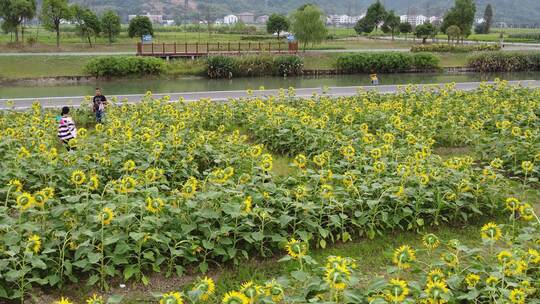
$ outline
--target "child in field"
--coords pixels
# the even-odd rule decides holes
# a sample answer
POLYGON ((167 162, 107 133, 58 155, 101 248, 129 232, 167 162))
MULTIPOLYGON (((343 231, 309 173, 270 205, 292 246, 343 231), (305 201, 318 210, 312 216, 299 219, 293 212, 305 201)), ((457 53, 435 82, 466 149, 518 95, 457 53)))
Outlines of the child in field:
POLYGON ((374 72, 373 71, 370 75, 371 83, 373 85, 378 85, 379 83, 379 81, 376 73, 374 72))
POLYGON ((71 150, 69 145, 69 141, 77 136, 77 130, 75 124, 73 120, 69 115, 70 109, 66 106, 62 108, 61 115, 59 119, 58 132, 58 136, 60 140, 66 147, 68 151, 71 150))

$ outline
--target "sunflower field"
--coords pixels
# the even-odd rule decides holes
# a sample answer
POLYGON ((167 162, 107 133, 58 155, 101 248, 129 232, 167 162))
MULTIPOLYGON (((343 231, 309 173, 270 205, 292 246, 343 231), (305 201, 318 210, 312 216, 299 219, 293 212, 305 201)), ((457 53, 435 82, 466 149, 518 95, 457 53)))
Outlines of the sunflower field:
MULTIPOLYGON (((518 286, 523 299, 536 293, 518 285, 524 280, 506 280, 495 260, 473 269, 476 250, 454 245, 436 254, 448 253, 468 259, 453 277, 445 265, 431 265, 428 272, 438 267, 446 281, 422 278, 416 283, 403 283, 400 271, 421 266, 406 261, 414 256, 414 249, 404 247, 390 272, 394 281, 374 282, 375 287, 361 293, 345 291, 355 286, 353 260, 336 257, 322 270, 307 254, 307 246, 323 248, 337 242, 348 242, 362 237, 373 238, 393 230, 423 230, 426 226, 475 221, 481 217, 505 213, 505 206, 512 209, 512 218, 530 218, 528 226, 515 222, 505 237, 523 247, 522 251, 510 246, 510 255, 524 261, 527 250, 538 250, 538 223, 532 204, 507 199, 500 190, 508 187, 508 176, 525 186, 537 186, 540 168, 540 90, 509 86, 503 81, 470 92, 456 91, 451 84, 443 88, 418 90, 413 86, 403 87, 396 95, 359 91, 355 97, 316 96, 296 99, 293 87, 265 99, 255 97, 221 103, 207 101, 189 102, 153 98, 150 92, 136 105, 119 102, 107 109, 106 123, 79 125, 78 137, 70 142, 71 152, 59 145, 56 133, 55 113, 36 104, 28 111, 2 111, 0 117, 0 299, 28 299, 36 288, 59 289, 78 283, 108 290, 112 279, 149 284, 149 274, 159 271, 167 276, 181 276, 190 267, 205 273, 212 264, 236 264, 253 257, 273 257, 287 246, 290 258, 300 264, 289 283, 269 280, 268 286, 248 285, 251 295, 235 291, 218 300, 210 296, 211 279, 202 280, 192 291, 165 294, 162 303, 315 303, 416 303, 420 300, 430 303, 455 303, 473 297, 468 291, 456 291, 465 270, 481 277, 490 273, 504 285, 490 293, 477 290, 476 303, 503 303, 518 286), (471 147, 475 156, 442 158, 434 152, 439 147, 471 147), (283 298, 281 291, 296 281, 319 283, 303 287, 306 293, 283 298), (274 168, 276 156, 290 157, 288 174, 278 174, 274 168), (438 302, 423 287, 427 281, 441 297, 438 302), (396 294, 395 298, 384 295, 390 290, 396 294)), ((486 240, 489 253, 499 251, 499 227, 495 224, 486 240)), ((521 272, 533 286, 538 280, 538 267, 528 263, 521 272)), ((74 112, 75 122, 88 121, 92 112, 84 107, 74 112)), ((96 295, 90 303, 104 303, 96 295)))

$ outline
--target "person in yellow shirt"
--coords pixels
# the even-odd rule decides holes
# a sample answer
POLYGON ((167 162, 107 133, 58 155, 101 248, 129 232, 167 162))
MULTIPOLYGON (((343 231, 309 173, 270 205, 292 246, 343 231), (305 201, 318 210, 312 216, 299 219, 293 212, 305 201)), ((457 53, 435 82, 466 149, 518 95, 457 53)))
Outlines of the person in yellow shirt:
POLYGON ((379 81, 376 73, 374 72, 373 71, 370 75, 371 83, 373 85, 378 85, 379 83, 379 81))

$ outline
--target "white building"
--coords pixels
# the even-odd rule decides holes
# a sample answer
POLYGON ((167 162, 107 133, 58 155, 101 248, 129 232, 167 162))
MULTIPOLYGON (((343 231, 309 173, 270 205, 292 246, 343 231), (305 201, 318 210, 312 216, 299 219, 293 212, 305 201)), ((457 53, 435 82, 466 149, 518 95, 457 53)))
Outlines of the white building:
POLYGON ((269 16, 267 15, 263 15, 258 17, 257 17, 255 22, 261 24, 266 24, 268 22, 269 18, 269 16))
POLYGON ((239 19, 237 16, 233 15, 228 15, 223 18, 223 24, 228 24, 226 25, 238 23, 239 19))
POLYGON ((163 15, 153 15, 149 13, 144 14, 146 15, 130 15, 128 16, 128 20, 130 21, 136 17, 139 16, 144 16, 149 18, 152 23, 160 24, 163 23, 163 15))
POLYGON ((364 16, 365 15, 359 16, 338 15, 328 15, 326 19, 327 24, 338 25, 349 25, 354 24, 364 16))
POLYGON ((424 24, 426 21, 430 21, 429 20, 426 16, 422 15, 401 15, 400 18, 400 22, 405 23, 407 22, 411 24, 413 27, 416 26, 424 24))
POLYGON ((475 24, 481 24, 485 22, 485 19, 483 18, 475 18, 475 24))
POLYGON ((431 24, 438 25, 442 24, 443 18, 438 16, 431 16, 430 18, 429 16, 429 21, 431 24))

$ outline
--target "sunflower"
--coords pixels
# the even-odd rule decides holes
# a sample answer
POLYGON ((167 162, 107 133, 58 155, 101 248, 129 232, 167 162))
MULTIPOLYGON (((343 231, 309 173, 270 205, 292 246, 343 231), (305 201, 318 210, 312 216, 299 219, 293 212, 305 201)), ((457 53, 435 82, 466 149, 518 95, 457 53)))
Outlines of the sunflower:
POLYGON ((434 234, 431 233, 429 234, 424 235, 422 239, 424 246, 430 250, 433 250, 440 246, 440 241, 438 237, 434 234))
POLYGON ((328 284, 330 288, 335 290, 340 291, 345 289, 349 283, 350 277, 351 277, 351 273, 349 269, 343 265, 334 265, 326 269, 324 280, 328 284))
POLYGON ((386 167, 384 163, 380 161, 376 161, 373 165, 374 170, 376 173, 380 173, 384 171, 386 167))
POLYGON ((498 261, 502 264, 506 263, 513 257, 512 253, 506 250, 502 250, 497 256, 498 261))
POLYGON ((488 286, 492 286, 492 287, 498 284, 499 280, 499 279, 493 276, 489 276, 486 280, 486 285, 488 286))
POLYGON ((182 191, 181 193, 184 198, 188 199, 193 197, 196 193, 196 191, 198 183, 197 179, 194 177, 190 177, 184 184, 182 187, 182 191))
POLYGON ((113 212, 110 208, 106 207, 104 207, 99 217, 99 219, 103 225, 110 225, 114 217, 114 213, 113 212))
POLYGON ((102 297, 95 294, 94 293, 92 297, 87 299, 86 302, 88 304, 103 304, 105 303, 102 297))
POLYGON ((527 271, 527 263, 521 260, 510 260, 509 262, 505 264, 505 268, 504 271, 507 276, 511 277, 515 277, 521 275, 527 271))
POLYGON ((264 170, 262 171, 268 172, 272 170, 273 166, 273 160, 271 155, 269 154, 264 154, 262 157, 262 161, 260 165, 260 167, 264 170))
POLYGON ((150 212, 151 213, 159 213, 162 209, 164 205, 164 201, 160 198, 156 198, 154 199, 150 197, 147 197, 146 200, 146 210, 150 212))
POLYGON ((467 287, 472 288, 476 287, 476 286, 480 280, 480 276, 476 274, 472 273, 470 273, 465 277, 465 281, 467 285, 467 287))
POLYGON ((77 136, 81 138, 86 138, 88 134, 88 133, 87 129, 83 128, 79 128, 77 131, 77 136))
POLYGON ((294 158, 293 163, 294 165, 301 169, 305 169, 307 162, 307 157, 303 154, 299 154, 294 158))
POLYGON ((385 296, 386 300, 392 303, 402 303, 406 298, 409 293, 409 289, 407 285, 406 281, 398 279, 394 279, 390 280, 388 288, 385 292, 385 296))
POLYGON ((43 208, 48 199, 47 193, 43 190, 37 192, 33 195, 35 204, 41 208, 43 208))
POLYGON ((490 162, 490 166, 496 169, 498 169, 502 168, 503 162, 500 158, 496 158, 494 159, 490 162))
POLYGON ((540 253, 538 250, 531 248, 529 248, 527 254, 528 252, 529 258, 529 262, 533 264, 540 264, 540 253))
POLYGON ((13 187, 15 188, 15 192, 22 192, 23 188, 23 185, 20 180, 16 179, 13 179, 9 181, 8 186, 13 187))
POLYGON ((522 220, 528 221, 533 220, 535 216, 535 212, 533 208, 530 204, 526 203, 524 203, 520 206, 519 210, 520 216, 522 220))
POLYGON ((84 172, 80 170, 76 170, 72 172, 71 177, 71 181, 75 186, 79 186, 83 184, 86 180, 86 176, 84 172))
POLYGON ((127 172, 131 172, 135 170, 136 168, 136 163, 132 160, 127 160, 123 165, 123 170, 127 172))
POLYGON ((17 206, 19 206, 23 211, 28 209, 32 207, 35 203, 35 199, 34 198, 30 193, 24 192, 18 196, 16 200, 17 206))
POLYGON ((500 227, 496 224, 492 222, 485 224, 481 229, 481 235, 482 239, 491 241, 495 241, 499 240, 502 235, 502 231, 500 227))
POLYGON ((162 172, 160 169, 154 168, 148 168, 145 172, 145 178, 147 183, 151 183, 155 182, 161 178, 162 172))
POLYGON ((428 273, 428 276, 427 281, 430 282, 434 282, 443 281, 445 278, 445 274, 439 268, 435 268, 428 273))
POLYGON ((424 290, 428 298, 428 303, 435 304, 440 304, 447 303, 447 302, 444 298, 449 292, 446 281, 442 280, 440 281, 432 282, 428 282, 426 285, 426 289, 424 290))
POLYGON ((28 239, 28 248, 29 248, 36 254, 40 252, 42 241, 41 243, 41 238, 37 235, 33 234, 35 235, 31 235, 28 239))
POLYGON ((506 210, 507 209, 513 212, 519 210, 521 204, 519 200, 518 199, 514 197, 509 197, 511 198, 507 198, 505 202, 506 206, 506 210))
POLYGON ((247 196, 244 200, 243 202, 242 211, 244 214, 248 214, 251 213, 252 207, 252 198, 251 196, 247 196))
POLYGON ((215 294, 215 284, 213 280, 210 278, 206 277, 202 279, 193 287, 192 291, 197 291, 200 293, 199 296, 199 300, 203 301, 207 301, 211 295, 215 294))
POLYGON ((348 171, 343 174, 343 178, 342 182, 345 187, 348 188, 352 187, 354 184, 356 180, 356 178, 355 174, 349 171, 348 171))
POLYGON ((510 292, 509 297, 510 302, 514 304, 525 304, 526 296, 526 294, 524 290, 520 288, 515 288, 517 289, 514 289, 510 292))
POLYGON ((49 199, 53 198, 55 193, 55 189, 51 187, 47 187, 42 190, 45 194, 47 197, 47 199, 49 199))
POLYGON ((284 288, 274 279, 271 281, 266 283, 264 287, 265 289, 265 295, 270 296, 273 302, 279 302, 283 299, 284 295, 284 288))
POLYGON ((89 179, 88 188, 90 191, 94 191, 98 190, 99 186, 99 178, 97 175, 93 174, 92 174, 89 179))
POLYGON ((251 157, 254 158, 255 158, 259 157, 262 153, 263 149, 262 145, 256 145, 252 147, 251 147, 249 152, 251 157))
POLYGON ((386 143, 390 144, 394 142, 395 140, 395 136, 393 134, 389 133, 385 133, 383 136, 383 141, 386 143))
POLYGON ((61 299, 57 301, 54 302, 54 304, 72 304, 72 302, 70 302, 68 298, 61 297, 61 299))
POLYGON ((294 259, 299 259, 301 258, 307 253, 308 249, 307 244, 305 243, 292 238, 287 242, 286 247, 287 252, 289 256, 290 256, 294 259))
POLYGON ((170 292, 163 295, 159 302, 159 304, 183 304, 184 302, 182 298, 182 295, 178 292, 170 292))
POLYGON ((326 162, 326 158, 322 154, 318 154, 313 157, 313 161, 317 166, 322 167, 324 166, 326 162))
POLYGON ((331 185, 327 184, 323 184, 321 187, 320 194, 324 199, 329 199, 333 197, 333 188, 331 185))
POLYGON ((264 294, 264 292, 263 287, 255 284, 251 281, 246 281, 248 282, 245 282, 241 285, 240 292, 244 294, 245 296, 253 301, 255 299, 260 295, 264 294))
POLYGON ((308 194, 308 190, 306 186, 304 185, 300 185, 296 187, 295 192, 295 196, 297 200, 299 200, 303 198, 308 194))
POLYGON ((250 302, 249 298, 247 297, 242 293, 236 291, 232 291, 225 294, 222 300, 222 304, 249 304, 250 302))
POLYGON ((393 263, 397 265, 398 268, 402 269, 406 269, 410 268, 411 264, 410 263, 415 261, 416 260, 415 251, 407 245, 403 245, 394 251, 393 259, 393 263))
POLYGON ((356 152, 354 148, 350 145, 346 146, 345 146, 340 149, 341 154, 348 160, 351 161, 354 157, 356 152))
POLYGON ((420 182, 422 185, 426 185, 428 184, 430 179, 428 175, 424 173, 423 172, 420 176, 420 182))
POLYGON ((450 252, 446 252, 441 255, 441 259, 446 265, 450 267, 454 267, 458 265, 459 261, 458 256, 455 254, 450 252))
POLYGON ((128 177, 123 177, 120 182, 119 192, 122 193, 127 193, 132 192, 135 188, 137 184, 135 179, 133 177, 127 176, 128 177))

